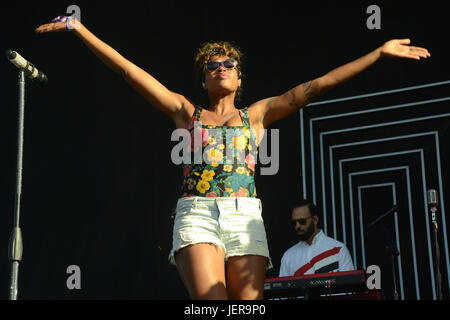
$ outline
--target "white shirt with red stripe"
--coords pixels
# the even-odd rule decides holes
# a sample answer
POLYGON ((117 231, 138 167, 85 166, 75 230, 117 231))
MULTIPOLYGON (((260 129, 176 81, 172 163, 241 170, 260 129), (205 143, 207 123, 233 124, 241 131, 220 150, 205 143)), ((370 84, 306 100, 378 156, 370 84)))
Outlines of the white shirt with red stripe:
POLYGON ((279 277, 288 276, 298 276, 310 274, 354 270, 352 259, 350 253, 345 244, 327 236, 320 230, 313 240, 310 246, 305 240, 299 242, 287 250, 282 257, 279 277))

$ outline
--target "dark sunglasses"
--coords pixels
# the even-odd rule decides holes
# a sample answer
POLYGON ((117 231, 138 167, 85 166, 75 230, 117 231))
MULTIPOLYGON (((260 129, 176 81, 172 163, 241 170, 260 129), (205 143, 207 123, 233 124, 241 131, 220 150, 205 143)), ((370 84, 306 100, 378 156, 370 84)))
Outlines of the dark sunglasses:
POLYGON ((295 227, 297 223, 297 222, 301 225, 306 225, 307 221, 311 218, 313 217, 311 216, 307 217, 309 218, 295 219, 297 220, 291 220, 292 225, 295 227))
POLYGON ((228 59, 226 60, 221 62, 219 61, 210 61, 205 64, 205 67, 207 71, 212 72, 219 69, 220 66, 222 66, 227 69, 230 70, 236 67, 238 62, 232 59, 228 59))

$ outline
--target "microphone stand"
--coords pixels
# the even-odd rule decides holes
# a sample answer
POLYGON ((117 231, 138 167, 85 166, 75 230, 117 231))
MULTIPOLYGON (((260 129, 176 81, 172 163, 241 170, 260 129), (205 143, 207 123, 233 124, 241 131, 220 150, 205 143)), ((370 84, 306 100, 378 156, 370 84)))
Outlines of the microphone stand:
POLYGON ((386 247, 386 252, 390 254, 391 258, 392 273, 393 283, 393 294, 394 300, 399 300, 399 296, 398 294, 396 277, 395 266, 395 258, 399 256, 399 254, 400 254, 394 241, 387 230, 385 226, 383 226, 384 234, 388 241, 388 245, 386 247))
MULTIPOLYGON (((399 296, 398 294, 396 277, 395 268, 395 259, 401 254, 398 250, 394 240, 393 240, 384 224, 383 225, 383 231, 388 243, 386 247, 386 252, 390 254, 391 258, 392 273, 393 285, 393 296, 394 300, 399 300, 399 296)), ((387 216, 392 213, 398 210, 398 205, 395 205, 389 210, 385 213, 367 225, 369 229, 376 224, 381 221, 387 216)))
POLYGON ((25 95, 25 72, 20 69, 18 79, 18 92, 19 94, 18 99, 19 111, 18 128, 17 157, 16 180, 16 188, 15 199, 14 216, 13 229, 10 236, 9 243, 9 250, 8 254, 11 265, 11 270, 9 294, 9 300, 17 300, 18 286, 18 279, 19 263, 21 262, 23 249, 21 229, 19 224, 20 214, 20 203, 22 187, 23 150, 24 115, 25 95))
POLYGON ((442 300, 443 299, 442 292, 442 284, 441 286, 442 279, 440 271, 440 252, 438 240, 438 225, 436 217, 437 207, 433 205, 430 205, 430 209, 432 218, 433 232, 434 243, 435 255, 435 276, 434 274, 436 285, 436 296, 438 300, 442 300))
POLYGON ((9 293, 9 300, 17 300, 18 286, 18 279, 19 265, 22 260, 23 246, 22 239, 22 235, 19 222, 20 220, 20 212, 22 185, 23 155, 24 125, 25 99, 25 76, 29 77, 34 81, 47 83, 47 77, 32 64, 17 53, 8 49, 5 53, 9 61, 15 65, 19 69, 18 80, 18 104, 19 108, 18 123, 17 154, 16 181, 15 203, 14 212, 13 229, 11 233, 9 241, 8 256, 11 263, 11 271, 9 293))

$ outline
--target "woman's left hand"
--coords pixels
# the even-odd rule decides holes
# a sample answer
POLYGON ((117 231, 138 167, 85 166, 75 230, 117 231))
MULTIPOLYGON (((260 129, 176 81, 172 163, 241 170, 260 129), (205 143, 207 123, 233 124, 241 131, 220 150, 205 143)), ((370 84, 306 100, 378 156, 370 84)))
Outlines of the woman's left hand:
POLYGON ((418 60, 422 58, 426 58, 430 57, 430 54, 426 48, 418 47, 409 45, 411 41, 410 39, 395 39, 387 42, 382 46, 380 51, 381 57, 391 57, 406 58, 418 60))

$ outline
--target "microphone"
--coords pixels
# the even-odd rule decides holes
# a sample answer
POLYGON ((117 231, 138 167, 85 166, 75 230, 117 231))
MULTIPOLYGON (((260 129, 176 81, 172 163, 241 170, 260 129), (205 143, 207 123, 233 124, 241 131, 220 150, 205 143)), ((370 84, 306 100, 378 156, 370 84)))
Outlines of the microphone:
POLYGON ((430 207, 435 206, 437 206, 438 202, 438 198, 437 191, 435 189, 431 189, 427 191, 427 200, 428 204, 430 207))
POLYGON ((35 67, 32 63, 28 61, 15 51, 8 49, 5 53, 9 61, 16 66, 19 70, 23 70, 26 76, 36 82, 47 84, 48 80, 46 75, 35 67))
POLYGON ((431 213, 432 219, 432 221, 436 228, 437 228, 436 213, 437 213, 438 199, 437 191, 435 189, 431 189, 427 191, 427 201, 429 209, 431 213))

